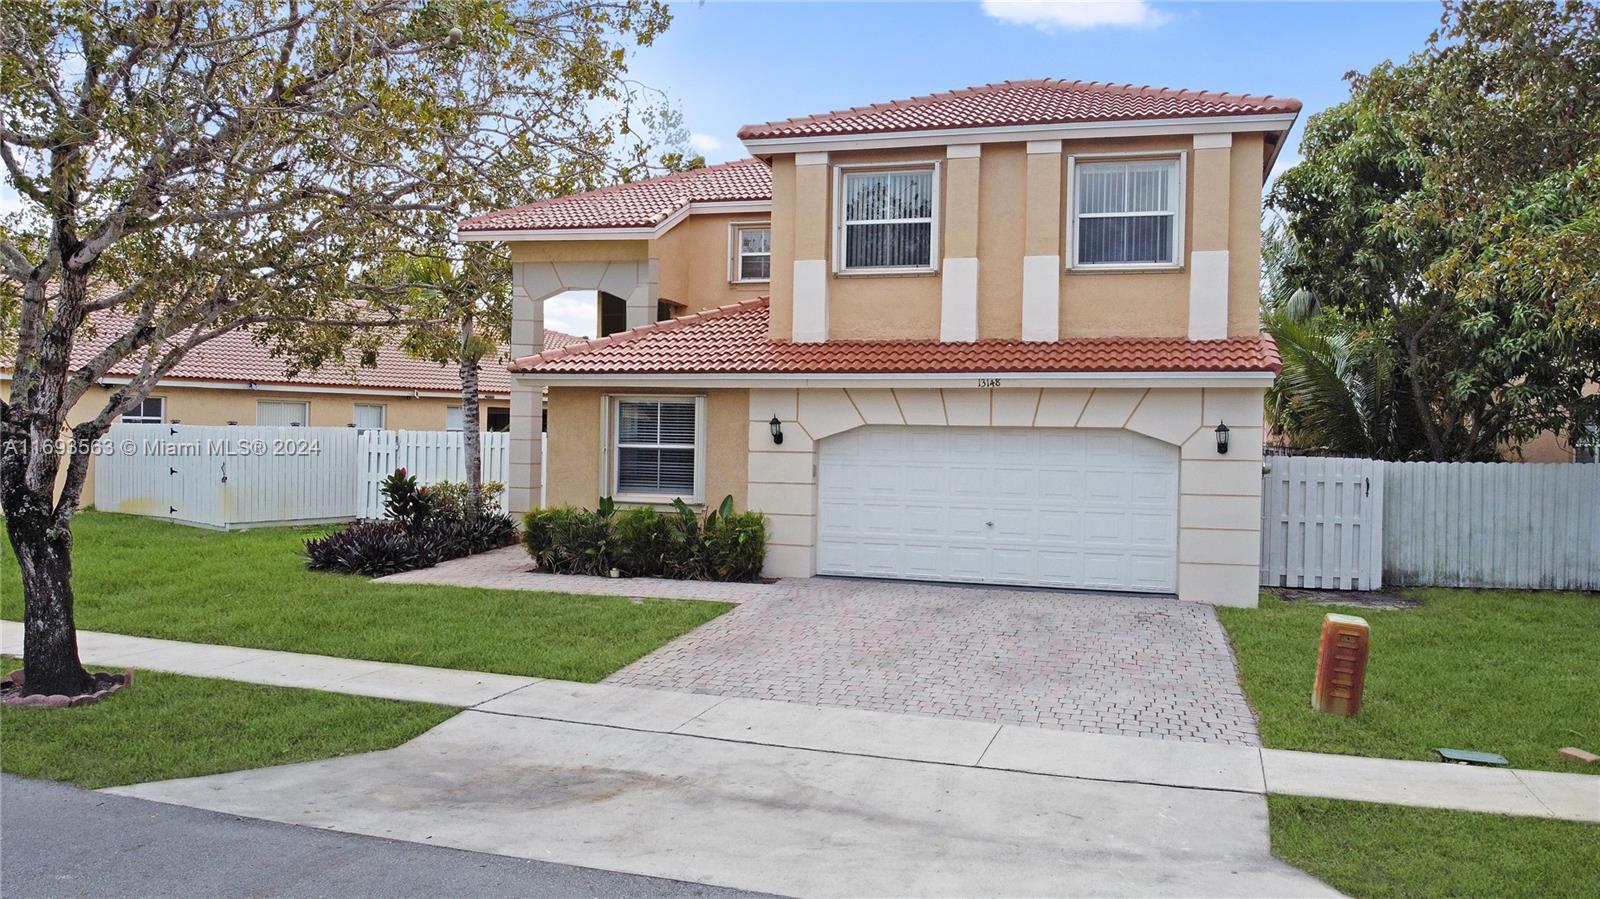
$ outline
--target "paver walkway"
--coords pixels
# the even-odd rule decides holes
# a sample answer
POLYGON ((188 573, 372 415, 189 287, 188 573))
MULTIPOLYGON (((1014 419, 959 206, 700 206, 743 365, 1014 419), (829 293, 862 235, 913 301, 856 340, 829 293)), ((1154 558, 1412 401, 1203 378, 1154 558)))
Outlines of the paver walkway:
MULTIPOLYGON (((80 631, 80 652, 86 664, 141 667, 192 675, 470 707, 475 715, 525 718, 638 733, 716 743, 736 743, 991 771, 1256 795, 1274 793, 1541 817, 1600 823, 1600 776, 1490 768, 1145 739, 698 694, 484 674, 80 631), (373 665, 387 673, 405 673, 376 693, 373 665)), ((15 655, 22 652, 23 628, 15 621, 0 621, 0 652, 15 655)))
POLYGON ((828 578, 786 579, 773 584, 736 584, 574 577, 530 572, 526 553, 515 547, 379 581, 727 600, 741 606, 611 676, 613 684, 1014 724, 1065 730, 1210 743, 1259 745, 1256 721, 1244 695, 1227 638, 1211 607, 1164 598, 828 578))

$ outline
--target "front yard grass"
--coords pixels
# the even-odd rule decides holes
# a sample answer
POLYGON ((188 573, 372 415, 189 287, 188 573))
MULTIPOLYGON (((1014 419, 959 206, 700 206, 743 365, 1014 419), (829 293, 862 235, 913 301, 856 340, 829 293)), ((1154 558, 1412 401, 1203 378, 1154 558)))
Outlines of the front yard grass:
POLYGON ((1357 899, 1424 899, 1428 897, 1571 897, 1594 896, 1596 872, 1600 870, 1600 826, 1574 822, 1275 795, 1269 797, 1271 843, 1274 854, 1357 899))
POLYGON ((1600 595, 1578 593, 1441 589, 1408 591, 1424 603, 1410 609, 1376 610, 1288 603, 1265 591, 1258 609, 1218 609, 1235 648, 1244 688, 1258 715, 1262 739, 1268 747, 1433 761, 1436 747, 1485 750, 1505 755, 1513 767, 1597 774, 1596 768, 1557 756, 1561 746, 1600 747, 1600 701, 1594 689, 1600 669, 1600 595), (1321 620, 1330 610, 1360 615, 1370 623, 1372 638, 1363 708, 1354 719, 1315 712, 1309 705, 1321 620))
MULTIPOLYGON (((412 739, 454 715, 456 708, 140 671, 136 671, 133 685, 94 705, 57 710, 0 707, 0 770, 21 776, 70 782, 91 789, 157 780, 213 774, 391 748, 412 739)), ((21 666, 20 660, 4 658, 6 672, 21 666)))
MULTIPOLYGON (((540 592, 375 584, 362 577, 306 571, 302 543, 329 528, 272 528, 220 533, 137 517, 87 511, 74 518, 76 618, 79 628, 168 639, 588 682, 594 682, 732 608, 729 603, 650 600, 540 592)), ((24 611, 19 573, 7 544, 0 562, 0 616, 19 621, 24 611)))

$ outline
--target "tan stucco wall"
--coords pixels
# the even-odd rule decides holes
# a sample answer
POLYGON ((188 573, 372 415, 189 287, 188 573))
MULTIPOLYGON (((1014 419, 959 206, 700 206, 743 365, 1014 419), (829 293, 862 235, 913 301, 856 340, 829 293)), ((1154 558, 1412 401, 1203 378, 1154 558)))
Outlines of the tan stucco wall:
POLYGON ((731 279, 731 229, 734 224, 765 224, 770 219, 766 214, 744 215, 696 214, 688 217, 671 229, 661 238, 650 243, 650 256, 659 260, 659 298, 681 304, 692 312, 766 295, 769 289, 767 282, 734 283, 731 279))
MULTIPOLYGON (((1022 259, 1026 255, 1063 255, 1059 333, 1064 337, 1182 337, 1188 334, 1190 279, 1187 263, 1174 271, 1090 272, 1066 270, 1072 237, 1068 232, 1066 157, 1076 154, 1186 152, 1184 256, 1198 249, 1229 249, 1228 329, 1231 335, 1250 335, 1259 330, 1258 305, 1259 234, 1264 143, 1260 133, 1236 133, 1224 166, 1207 166, 1203 185, 1196 173, 1197 154, 1190 136, 1064 141, 1061 155, 1028 155, 1023 143, 984 144, 980 158, 977 244, 979 264, 978 329, 980 340, 1021 338, 1022 259), (1055 203, 1043 203, 1028 193, 1027 167, 1057 164, 1061 166, 1055 203), (1054 222, 1037 221, 1030 230, 1028 217, 1054 216, 1054 222)), ((812 190, 796 192, 794 157, 774 157, 774 242, 771 334, 781 339, 791 336, 794 260, 814 251, 830 261, 827 300, 830 339, 938 338, 941 288, 939 275, 833 275, 833 166, 942 160, 940 255, 949 255, 948 208, 952 201, 968 202, 946 190, 950 161, 943 146, 890 150, 830 153, 828 167, 817 167, 828 203, 818 204, 812 190)))
POLYGON ((635 261, 649 258, 649 240, 631 240, 513 241, 508 243, 512 262, 574 262, 597 261, 635 261))
MULTIPOLYGON (((439 397, 365 396, 332 392, 311 392, 301 393, 239 387, 235 389, 187 387, 174 384, 160 384, 150 394, 166 399, 166 420, 192 425, 227 425, 231 420, 245 427, 256 425, 256 402, 261 399, 308 403, 308 427, 345 427, 353 423, 355 404, 385 405, 386 428, 396 430, 444 430, 446 425, 446 406, 459 405, 459 400, 439 397)), ((93 387, 68 413, 67 424, 71 426, 90 420, 102 410, 111 391, 93 387)), ((507 399, 484 399, 480 404, 480 426, 485 426, 490 408, 510 408, 507 399)), ((80 505, 92 505, 94 494, 94 466, 92 460, 80 505)), ((9 398, 11 381, 0 379, 0 397, 9 398)))
POLYGON ((571 505, 592 509, 602 494, 600 462, 603 397, 608 394, 706 395, 706 427, 705 498, 712 505, 731 494, 738 509, 747 508, 747 423, 750 413, 748 391, 740 389, 682 390, 613 390, 584 387, 551 387, 548 396, 549 425, 546 450, 546 506, 571 505))

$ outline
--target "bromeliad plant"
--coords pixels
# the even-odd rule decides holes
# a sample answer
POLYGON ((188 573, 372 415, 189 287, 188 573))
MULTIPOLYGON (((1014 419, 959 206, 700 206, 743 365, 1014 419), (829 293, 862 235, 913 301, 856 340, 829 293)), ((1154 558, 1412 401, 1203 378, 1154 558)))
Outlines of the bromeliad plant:
POLYGON ((607 575, 614 567, 621 575, 633 577, 662 577, 687 580, 750 581, 757 579, 764 561, 767 537, 765 516, 755 511, 735 512, 731 495, 703 516, 681 499, 674 500, 670 512, 646 507, 618 511, 611 497, 601 498, 595 511, 566 506, 532 510, 524 518, 523 543, 541 570, 561 574, 607 575))

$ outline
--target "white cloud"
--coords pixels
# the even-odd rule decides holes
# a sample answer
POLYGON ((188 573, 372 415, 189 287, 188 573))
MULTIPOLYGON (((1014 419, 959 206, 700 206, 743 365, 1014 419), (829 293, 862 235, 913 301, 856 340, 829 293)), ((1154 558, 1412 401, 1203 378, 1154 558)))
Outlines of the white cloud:
POLYGON ((544 302, 545 325, 547 329, 584 337, 593 337, 597 316, 597 297, 595 291, 569 291, 551 297, 544 302))
POLYGON ((721 140, 713 135, 701 133, 692 133, 689 137, 689 142, 694 149, 701 153, 713 152, 722 148, 723 144, 721 140))
POLYGON ((986 15, 1013 24, 1031 25, 1042 31, 1081 30, 1103 27, 1157 27, 1171 18, 1144 0, 983 0, 982 7, 986 15))

